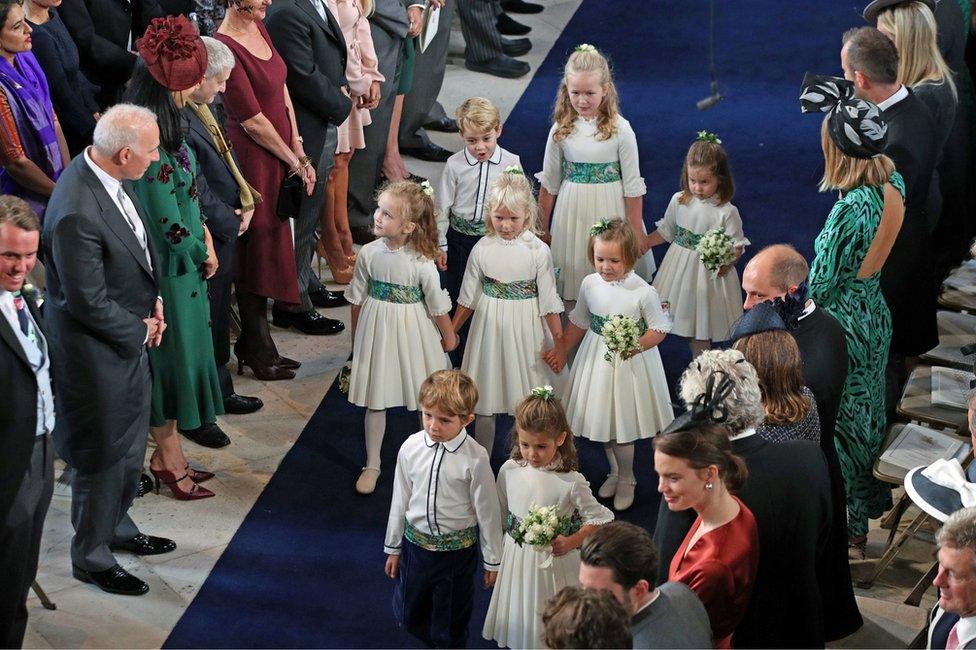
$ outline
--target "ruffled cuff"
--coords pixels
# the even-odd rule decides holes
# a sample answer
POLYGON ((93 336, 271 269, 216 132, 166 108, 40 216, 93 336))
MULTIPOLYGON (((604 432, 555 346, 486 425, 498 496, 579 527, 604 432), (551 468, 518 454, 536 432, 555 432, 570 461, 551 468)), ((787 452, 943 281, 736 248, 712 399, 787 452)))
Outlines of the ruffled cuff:
POLYGON ((542 171, 535 173, 534 177, 539 181, 540 185, 548 191, 552 195, 557 196, 560 188, 561 178, 558 178, 553 181, 542 171))
POLYGON ((440 291, 427 298, 426 302, 429 314, 433 318, 447 314, 451 311, 452 301, 446 289, 441 289, 440 291))
POLYGON ((197 270, 202 263, 206 261, 208 253, 204 240, 193 235, 179 223, 174 223, 169 229, 164 232, 164 236, 169 246, 169 253, 164 274, 169 277, 184 275, 197 270))
POLYGON ((635 198, 645 195, 647 191, 645 182, 643 177, 636 177, 627 181, 626 182, 623 189, 624 198, 635 198))

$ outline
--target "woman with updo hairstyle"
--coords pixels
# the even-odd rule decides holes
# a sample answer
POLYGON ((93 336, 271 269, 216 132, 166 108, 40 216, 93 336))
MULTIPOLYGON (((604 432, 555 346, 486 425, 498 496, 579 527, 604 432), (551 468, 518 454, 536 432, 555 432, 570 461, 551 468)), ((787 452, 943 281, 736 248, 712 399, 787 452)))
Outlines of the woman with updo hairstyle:
POLYGON ((744 484, 749 472, 743 459, 732 453, 728 430, 724 427, 705 424, 658 436, 654 442, 654 465, 659 477, 658 490, 670 510, 691 509, 698 515, 670 563, 667 581, 684 583, 696 593, 708 613, 716 648, 731 648, 736 627, 744 615, 757 572, 759 557, 759 541, 756 520, 747 506, 735 494, 744 484))

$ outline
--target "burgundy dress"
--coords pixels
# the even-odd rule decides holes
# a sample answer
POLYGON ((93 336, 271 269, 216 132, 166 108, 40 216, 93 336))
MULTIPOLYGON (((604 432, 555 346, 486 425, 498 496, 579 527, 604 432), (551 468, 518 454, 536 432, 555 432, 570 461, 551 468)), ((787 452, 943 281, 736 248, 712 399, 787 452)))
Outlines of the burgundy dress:
POLYGON ((745 613, 758 567, 759 547, 757 528, 753 514, 737 497, 733 497, 739 502, 740 512, 733 520, 722 526, 706 533, 689 549, 688 544, 703 521, 698 516, 672 560, 669 572, 669 581, 684 583, 697 594, 708 613, 716 648, 731 648, 733 632, 745 613))
POLYGON ((270 59, 263 60, 255 56, 242 45, 226 35, 218 33, 215 37, 230 48, 235 55, 236 63, 227 82, 223 103, 227 116, 227 132, 240 164, 243 175, 260 193, 264 199, 256 207, 249 229, 238 241, 235 272, 235 281, 239 289, 285 303, 300 304, 296 264, 290 223, 277 217, 276 210, 279 190, 287 169, 282 161, 247 135, 240 124, 261 112, 269 120, 285 143, 292 143, 292 130, 284 99, 284 87, 287 71, 285 63, 274 47, 262 22, 257 22, 258 27, 272 54, 270 59))

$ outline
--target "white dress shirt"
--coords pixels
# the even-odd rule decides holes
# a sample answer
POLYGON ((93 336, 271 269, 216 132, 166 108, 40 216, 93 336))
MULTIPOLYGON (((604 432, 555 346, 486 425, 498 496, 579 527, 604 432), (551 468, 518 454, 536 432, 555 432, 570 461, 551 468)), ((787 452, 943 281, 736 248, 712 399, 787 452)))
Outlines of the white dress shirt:
POLYGON ((424 534, 441 535, 478 526, 485 570, 498 571, 503 543, 501 514, 494 478, 486 450, 462 429, 458 436, 445 443, 434 442, 424 430, 411 435, 400 448, 395 472, 393 494, 384 547, 388 555, 400 555, 406 522, 424 534))
POLYGON ((447 251, 447 241, 446 237, 451 214, 456 218, 476 224, 482 223, 491 216, 484 214, 484 207, 488 192, 493 181, 509 166, 521 166, 519 157, 496 144, 494 152, 487 160, 481 162, 465 148, 454 154, 447 160, 438 191, 434 197, 437 204, 438 232, 440 247, 447 251))
POLYGON ((52 432, 55 424, 54 398, 50 375, 50 361, 47 353, 48 349, 47 342, 26 305, 24 309, 28 319, 29 332, 34 337, 23 335, 14 300, 14 295, 10 292, 0 289, 0 309, 23 348, 34 371, 37 384, 37 405, 36 436, 42 436, 52 432))
POLYGON ((909 91, 903 84, 895 93, 885 100, 879 103, 878 104, 878 108, 882 111, 886 110, 897 103, 908 97, 909 91))
POLYGON ((85 161, 101 183, 111 199, 123 216, 126 222, 133 231, 144 252, 149 268, 152 269, 152 263, 148 248, 148 239, 145 227, 134 205, 122 187, 121 181, 111 176, 96 164, 90 157, 87 147, 84 152, 85 161), (120 191, 124 202, 120 202, 120 191))

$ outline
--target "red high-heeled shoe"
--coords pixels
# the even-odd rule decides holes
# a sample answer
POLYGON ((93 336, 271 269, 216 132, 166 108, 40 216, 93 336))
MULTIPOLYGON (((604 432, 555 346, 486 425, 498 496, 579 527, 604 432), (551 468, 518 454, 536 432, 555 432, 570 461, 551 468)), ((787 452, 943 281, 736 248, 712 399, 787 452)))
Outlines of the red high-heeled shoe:
POLYGON ((212 479, 215 475, 214 473, 207 471, 191 468, 188 461, 184 469, 194 483, 202 483, 212 479))
POLYGON ((184 490, 179 486, 179 482, 189 476, 186 472, 181 477, 177 473, 164 470, 156 470, 150 467, 150 471, 154 477, 155 481, 155 491, 158 495, 160 491, 160 482, 169 487, 175 499, 180 500, 197 500, 215 496, 214 492, 195 483, 189 491, 184 490))

